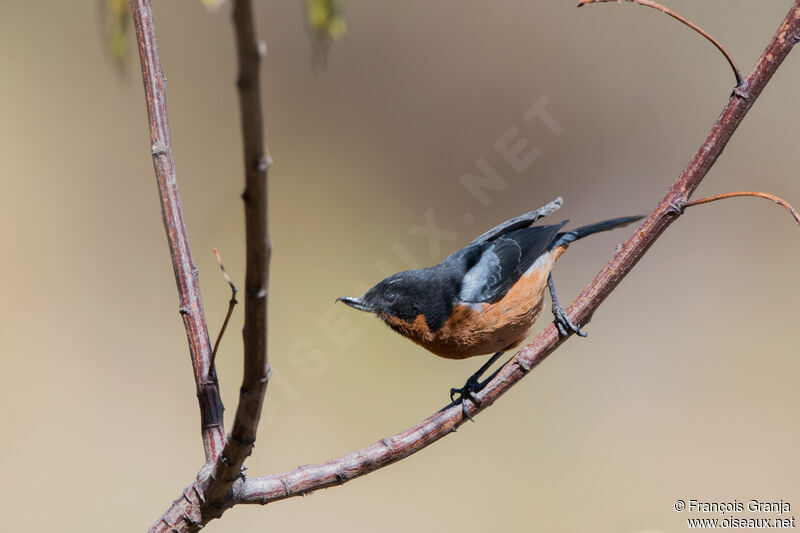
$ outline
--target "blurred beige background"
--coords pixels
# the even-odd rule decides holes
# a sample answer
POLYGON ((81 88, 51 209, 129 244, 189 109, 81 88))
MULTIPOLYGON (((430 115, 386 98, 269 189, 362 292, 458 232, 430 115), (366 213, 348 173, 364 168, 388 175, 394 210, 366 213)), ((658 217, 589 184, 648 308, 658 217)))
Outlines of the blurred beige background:
MULTIPOLYGON (((513 1, 369 2, 345 1, 348 35, 333 47, 326 70, 314 70, 300 2, 258 2, 258 29, 270 47, 263 74, 267 135, 273 158, 270 217, 273 239, 270 357, 276 372, 249 472, 262 475, 331 459, 405 428, 446 404, 448 388, 460 384, 481 362, 436 359, 367 316, 331 303, 407 266, 398 252, 428 266, 497 223, 562 195, 567 203, 558 215, 577 224, 650 210, 695 150, 731 93, 733 77, 719 53, 686 28, 650 9, 616 4, 575 9, 573 1, 513 1), (493 145, 512 126, 542 153, 522 172, 510 167, 493 145), (458 182, 483 157, 507 182, 483 204, 458 182), (412 228, 423 225, 428 209, 456 239, 441 242, 438 256, 412 228), (557 136, 539 120, 525 122, 522 113, 541 98, 564 132, 557 136)), ((761 199, 736 199, 691 210, 666 233, 595 315, 586 340, 574 338, 473 424, 407 460, 341 487, 263 507, 237 507, 208 531, 602 531, 684 531, 686 514, 673 511, 674 500, 738 501, 783 499, 799 509, 797 315, 800 230, 783 210, 761 199)), ((0 241, 2 245, 0 328, 5 415, 0 492, 3 531, 144 531, 192 479, 202 460, 195 394, 152 171, 138 59, 132 51, 124 79, 111 67, 100 44, 96 2, 29 1, 0 4, 0 176, 0 241)), ((165 72, 179 183, 212 333, 216 336, 229 296, 210 250, 217 246, 240 287, 243 277, 242 173, 232 33, 227 6, 211 15, 196 1, 156 2, 156 24, 165 72)), ((760 188, 800 205, 797 88, 800 79, 800 50, 788 58, 699 190, 700 195, 760 188)), ((725 42, 747 72, 790 6, 790 1, 673 0, 668 3, 725 42)), ((566 254, 555 275, 562 301, 570 302, 630 232, 623 230, 582 241, 566 254)), ((217 361, 224 401, 232 416, 241 374, 240 308, 217 361)))

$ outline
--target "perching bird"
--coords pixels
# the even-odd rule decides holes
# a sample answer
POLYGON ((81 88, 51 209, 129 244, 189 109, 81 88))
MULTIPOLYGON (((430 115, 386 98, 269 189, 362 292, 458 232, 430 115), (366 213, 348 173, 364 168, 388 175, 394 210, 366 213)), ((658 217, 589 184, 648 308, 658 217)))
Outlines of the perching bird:
POLYGON ((399 272, 381 281, 360 297, 344 297, 336 299, 356 309, 374 313, 395 331, 441 357, 458 359, 495 353, 460 389, 451 389, 451 399, 456 392, 460 394, 464 413, 468 416, 465 403, 467 398, 478 404, 475 394, 480 388, 479 378, 502 353, 520 344, 543 309, 545 287, 549 287, 555 321, 560 333, 566 336, 569 331, 585 336, 570 320, 557 300, 551 273, 554 264, 571 243, 589 235, 623 226, 642 218, 634 216, 611 219, 564 232, 560 231, 567 221, 554 225, 530 226, 539 218, 561 206, 560 198, 544 207, 508 221, 494 228, 432 267, 399 272))

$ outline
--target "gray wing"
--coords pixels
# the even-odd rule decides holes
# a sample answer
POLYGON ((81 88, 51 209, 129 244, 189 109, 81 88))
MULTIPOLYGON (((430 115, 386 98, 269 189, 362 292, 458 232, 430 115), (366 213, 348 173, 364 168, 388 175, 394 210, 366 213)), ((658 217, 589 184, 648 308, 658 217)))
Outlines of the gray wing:
POLYGON ((558 197, 544 206, 509 220, 488 231, 474 240, 469 244, 473 244, 491 241, 502 235, 512 231, 530 226, 540 218, 544 217, 557 210, 563 205, 563 198, 558 197))
POLYGON ((555 225, 541 226, 518 229, 505 234, 486 244, 479 260, 465 273, 459 295, 459 300, 467 303, 498 302, 540 256, 547 252, 554 241, 558 232, 567 221, 555 225))

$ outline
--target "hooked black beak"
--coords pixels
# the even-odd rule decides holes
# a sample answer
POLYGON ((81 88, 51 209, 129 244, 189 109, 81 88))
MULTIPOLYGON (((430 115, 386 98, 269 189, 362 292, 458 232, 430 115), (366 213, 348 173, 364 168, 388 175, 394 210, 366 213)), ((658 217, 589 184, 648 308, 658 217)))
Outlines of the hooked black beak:
POLYGON ((372 306, 367 303, 360 297, 341 297, 336 299, 336 302, 341 301, 347 305, 355 309, 367 312, 375 312, 375 310, 372 306))

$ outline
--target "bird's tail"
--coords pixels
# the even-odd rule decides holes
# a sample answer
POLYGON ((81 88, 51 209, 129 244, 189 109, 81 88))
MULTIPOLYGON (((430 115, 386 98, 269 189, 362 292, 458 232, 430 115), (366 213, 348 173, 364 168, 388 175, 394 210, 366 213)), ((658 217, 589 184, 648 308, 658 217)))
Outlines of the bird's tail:
POLYGON ((606 220, 585 226, 566 232, 558 233, 554 242, 553 247, 565 246, 579 239, 599 232, 606 231, 627 225, 645 217, 642 216, 629 216, 606 220))

